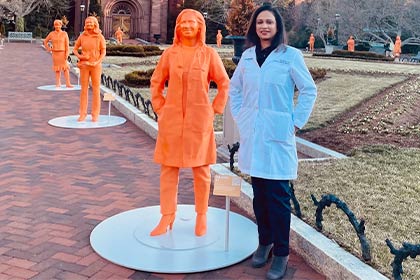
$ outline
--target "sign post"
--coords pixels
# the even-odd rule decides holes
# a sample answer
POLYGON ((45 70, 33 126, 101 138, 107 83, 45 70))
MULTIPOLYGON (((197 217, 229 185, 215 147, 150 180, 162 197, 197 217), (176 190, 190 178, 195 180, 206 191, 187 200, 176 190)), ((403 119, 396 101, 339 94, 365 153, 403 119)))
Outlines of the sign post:
POLYGON ((239 197, 241 190, 241 181, 240 177, 228 175, 215 175, 214 182, 214 187, 213 194, 216 195, 226 196, 226 212, 225 235, 225 251, 229 251, 229 224, 230 202, 230 197, 239 197))

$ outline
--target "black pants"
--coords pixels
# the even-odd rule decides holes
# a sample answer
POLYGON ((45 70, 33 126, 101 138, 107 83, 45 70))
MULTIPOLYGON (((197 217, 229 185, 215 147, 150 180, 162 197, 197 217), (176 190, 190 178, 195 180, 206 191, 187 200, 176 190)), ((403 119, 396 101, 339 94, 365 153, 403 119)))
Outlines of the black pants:
POLYGON ((251 177, 254 196, 253 201, 253 207, 257 222, 259 237, 259 243, 262 245, 267 245, 274 243, 273 253, 277 256, 285 256, 289 255, 289 240, 290 232, 291 210, 290 200, 291 198, 291 190, 288 180, 274 180, 251 177))

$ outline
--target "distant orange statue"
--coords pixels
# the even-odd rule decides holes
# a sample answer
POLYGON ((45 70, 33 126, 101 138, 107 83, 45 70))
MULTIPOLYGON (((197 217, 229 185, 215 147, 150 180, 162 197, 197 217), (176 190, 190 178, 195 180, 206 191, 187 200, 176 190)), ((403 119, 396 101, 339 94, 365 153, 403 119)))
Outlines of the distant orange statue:
POLYGON ((396 39, 394 46, 393 53, 395 57, 400 57, 401 51, 401 41, 400 36, 397 36, 396 39))
POLYGON ((61 71, 63 71, 66 83, 66 87, 73 88, 70 82, 69 66, 67 63, 67 58, 69 55, 69 38, 66 32, 61 29, 63 24, 61 20, 54 20, 54 27, 55 31, 50 32, 43 42, 43 44, 46 50, 52 53, 53 65, 53 71, 55 71, 56 87, 61 87, 61 71))
POLYGON ((89 79, 91 79, 93 96, 92 97, 92 121, 94 122, 98 121, 100 110, 101 101, 100 96, 100 81, 102 69, 102 61, 106 54, 106 46, 105 39, 101 32, 97 18, 93 16, 88 16, 85 21, 84 31, 78 38, 75 43, 73 53, 78 57, 79 61, 77 65, 80 69, 80 82, 81 86, 79 115, 78 122, 84 121, 87 115, 89 79), (81 54, 79 54, 79 48, 81 48, 81 54))
POLYGON ((354 36, 350 36, 347 42, 348 51, 353 52, 355 51, 355 41, 353 37, 354 36))
POLYGON ((309 51, 312 52, 314 51, 315 37, 313 33, 311 33, 309 39, 309 51))
POLYGON ((121 29, 122 28, 118 27, 115 33, 115 36, 118 44, 122 44, 123 37, 124 33, 121 29))
POLYGON ((222 43, 223 35, 221 34, 221 30, 218 30, 218 32, 216 36, 216 40, 217 46, 218 47, 220 48, 222 43))
POLYGON ((204 18, 200 12, 190 9, 185 9, 177 16, 173 44, 164 51, 151 78, 151 90, 153 110, 158 114, 158 133, 154 156, 154 161, 161 164, 160 185, 160 211, 162 215, 159 224, 151 231, 150 235, 155 236, 163 234, 172 228, 175 219, 180 168, 192 168, 193 173, 196 217, 195 230, 195 236, 201 236, 207 233, 207 215, 211 177, 209 165, 216 162, 216 145, 213 125, 214 115, 223 113, 228 97, 229 79, 221 59, 215 50, 205 44, 206 32, 206 27, 204 18), (209 84, 212 80, 216 82, 218 92, 211 103, 209 97, 209 84), (169 84, 164 94, 165 83, 169 84))

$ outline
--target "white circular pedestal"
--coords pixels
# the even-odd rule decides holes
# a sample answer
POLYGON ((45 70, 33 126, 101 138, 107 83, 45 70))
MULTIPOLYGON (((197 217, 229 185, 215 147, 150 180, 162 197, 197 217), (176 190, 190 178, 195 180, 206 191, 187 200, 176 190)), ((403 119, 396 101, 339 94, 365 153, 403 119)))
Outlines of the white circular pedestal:
POLYGON ((46 85, 42 86, 38 86, 37 89, 49 91, 72 91, 79 90, 81 89, 80 85, 73 85, 73 88, 69 88, 64 85, 60 86, 62 87, 57 87, 54 85, 46 85))
POLYGON ((195 205, 178 205, 173 229, 160 236, 150 236, 150 232, 159 222, 161 215, 159 206, 144 207, 120 213, 103 221, 95 227, 90 236, 90 242, 93 249, 102 257, 113 263, 129 268, 144 271, 162 273, 191 273, 212 270, 229 266, 242 261, 251 255, 256 249, 258 245, 257 225, 249 219, 233 212, 229 216, 229 244, 227 252, 225 247, 226 210, 209 207, 207 215, 207 232, 204 236, 198 237, 194 234, 195 226, 195 205))
POLYGON ((100 115, 97 122, 91 122, 91 115, 88 115, 84 121, 78 122, 79 115, 73 115, 71 116, 67 116, 55 118, 48 121, 49 124, 56 127, 67 128, 76 128, 80 129, 89 128, 97 128, 110 127, 120 125, 126 122, 126 118, 116 116, 100 115))

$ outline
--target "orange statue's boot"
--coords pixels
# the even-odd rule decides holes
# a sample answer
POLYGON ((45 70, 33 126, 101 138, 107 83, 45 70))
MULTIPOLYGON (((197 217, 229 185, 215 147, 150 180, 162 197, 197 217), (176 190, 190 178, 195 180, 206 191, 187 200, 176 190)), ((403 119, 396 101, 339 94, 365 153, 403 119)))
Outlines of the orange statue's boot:
POLYGON ((177 193, 179 177, 179 168, 161 165, 160 186, 160 208, 162 216, 158 225, 151 231, 150 235, 155 236, 163 234, 167 232, 168 226, 171 231, 175 219, 175 215, 177 203, 177 193))
POLYGON ((208 208, 208 204, 210 188, 211 178, 210 169, 209 165, 204 165, 206 166, 194 167, 193 168, 194 187, 195 203, 195 209, 197 214, 196 218, 195 233, 196 236, 202 236, 206 234, 207 230, 207 220, 206 215, 208 208))
POLYGON ((167 231, 168 226, 169 226, 169 230, 172 230, 173 225, 175 218, 175 214, 170 214, 168 215, 162 215, 162 216, 158 225, 151 231, 150 235, 153 236, 157 236, 166 233, 167 231))
POLYGON ((202 236, 206 234, 207 228, 207 221, 206 214, 197 214, 196 218, 195 233, 196 236, 202 236))

